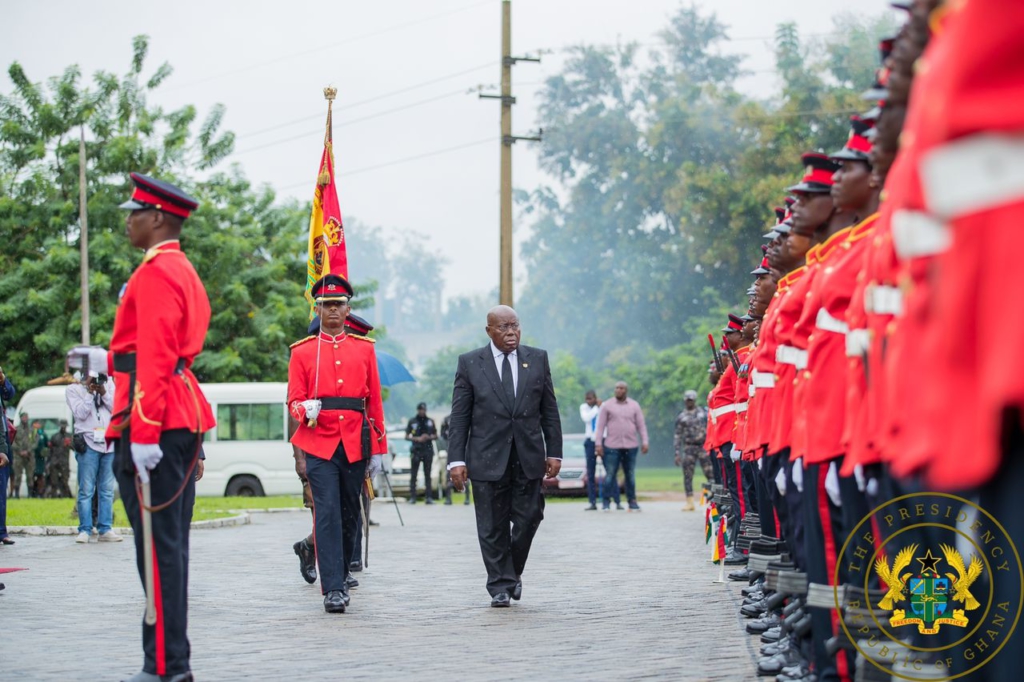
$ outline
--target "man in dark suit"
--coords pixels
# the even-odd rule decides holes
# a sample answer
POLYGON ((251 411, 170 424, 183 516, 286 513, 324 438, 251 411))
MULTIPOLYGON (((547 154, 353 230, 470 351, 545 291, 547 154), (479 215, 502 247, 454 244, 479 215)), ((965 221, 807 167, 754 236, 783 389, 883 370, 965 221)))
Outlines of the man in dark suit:
POLYGON ((562 454, 561 425, 546 351, 521 345, 518 315, 509 306, 497 306, 488 312, 486 331, 491 340, 487 346, 460 356, 454 383, 448 445, 449 470, 455 490, 462 491, 467 479, 472 480, 479 542, 488 576, 487 587, 493 607, 506 607, 522 596, 522 575, 533 538, 543 517, 542 477, 554 478, 560 470, 562 454))

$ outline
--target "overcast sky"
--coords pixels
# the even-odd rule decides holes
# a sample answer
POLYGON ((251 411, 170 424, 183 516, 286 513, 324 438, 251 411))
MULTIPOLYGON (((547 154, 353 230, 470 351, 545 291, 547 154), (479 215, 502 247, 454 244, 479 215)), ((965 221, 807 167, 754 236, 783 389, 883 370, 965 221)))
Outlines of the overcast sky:
MULTIPOLYGON (((478 85, 498 86, 499 76, 501 0, 217 0, 144 3, 119 0, 0 0, 0 92, 12 90, 6 67, 17 59, 35 82, 60 73, 68 65, 77 62, 88 77, 99 68, 123 74, 130 64, 132 36, 144 33, 151 37, 148 73, 167 60, 175 72, 157 92, 156 102, 170 109, 195 103, 202 117, 215 102, 227 105, 225 128, 237 133, 236 151, 229 161, 240 164, 252 182, 269 184, 283 197, 310 198, 317 171, 326 109, 321 89, 328 83, 338 88, 334 134, 342 214, 391 231, 418 230, 449 258, 445 296, 486 292, 497 286, 499 104, 466 92, 478 85)), ((676 0, 512 0, 513 53, 517 55, 544 49, 556 50, 539 65, 521 64, 514 67, 514 132, 523 135, 535 127, 535 95, 545 77, 556 74, 562 61, 557 49, 578 43, 651 42, 680 3, 676 0)), ((744 90, 763 97, 774 91, 770 39, 778 22, 796 21, 802 34, 820 35, 831 31, 833 14, 850 10, 849 0, 698 0, 696 4, 717 14, 730 28, 728 51, 750 55, 743 67, 756 73, 741 82, 744 90)), ((514 150, 514 185, 527 191, 546 181, 529 143, 519 143, 514 150)), ((888 6, 880 0, 856 4, 857 10, 876 15, 888 6)), ((517 223, 517 241, 528 227, 517 223)))

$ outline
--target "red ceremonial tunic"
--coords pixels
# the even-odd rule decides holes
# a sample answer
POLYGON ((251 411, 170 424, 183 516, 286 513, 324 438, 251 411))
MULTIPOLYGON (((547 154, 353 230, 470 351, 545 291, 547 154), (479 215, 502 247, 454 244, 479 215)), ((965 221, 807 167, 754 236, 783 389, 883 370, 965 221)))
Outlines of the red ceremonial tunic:
POLYGON ((732 437, 734 448, 738 448, 741 453, 746 453, 746 442, 747 420, 749 405, 749 386, 750 382, 749 369, 750 354, 753 348, 750 344, 735 351, 740 368, 735 384, 734 402, 737 406, 732 437))
POLYGON ((770 433, 774 399, 775 373, 777 342, 775 338, 774 331, 780 303, 790 284, 789 277, 785 276, 780 279, 775 293, 767 308, 759 330, 757 347, 751 362, 753 367, 751 382, 755 389, 754 397, 750 402, 748 412, 754 411, 750 417, 748 442, 755 450, 755 458, 759 458, 763 453, 763 446, 767 445, 770 433))
POLYGON ((750 459, 756 459, 760 453, 759 443, 755 443, 758 426, 757 411, 759 407, 759 402, 753 382, 753 371, 754 364, 760 352, 761 346, 760 341, 753 347, 747 359, 748 368, 746 380, 747 384, 747 396, 748 408, 745 414, 746 418, 745 425, 742 436, 742 446, 745 458, 750 459))
POLYGON ((312 336, 293 344, 289 365, 288 402, 290 413, 300 424, 290 441, 306 453, 322 459, 331 459, 341 442, 349 463, 362 459, 361 439, 363 422, 361 413, 350 410, 322 409, 311 428, 301 403, 306 400, 339 397, 365 400, 365 415, 371 425, 371 454, 385 454, 387 449, 380 383, 373 340, 356 335, 344 334, 334 337, 322 332, 317 336, 312 336))
POLYGON ((863 265, 864 253, 877 220, 877 214, 873 214, 855 226, 840 232, 824 244, 819 257, 822 266, 815 284, 817 309, 814 313, 815 328, 809 339, 806 378, 806 405, 814 411, 809 413, 806 463, 817 464, 829 461, 844 453, 842 435, 846 419, 847 383, 847 357, 846 352, 847 310, 863 265))
POLYGON ((157 444, 163 431, 178 429, 205 432, 216 425, 212 410, 190 368, 203 347, 211 313, 206 291, 195 269, 180 248, 180 242, 175 240, 156 245, 147 251, 141 264, 134 272, 125 286, 116 311, 107 372, 115 381, 114 414, 106 434, 108 439, 119 438, 123 421, 130 418, 130 441, 139 444, 157 444), (135 354, 135 382, 133 404, 129 408, 130 373, 114 371, 114 355, 135 354), (175 373, 180 361, 184 362, 184 371, 175 373))
POLYGON ((944 29, 934 37, 921 66, 929 75, 923 107, 921 172, 928 211, 951 227, 951 248, 936 258, 941 274, 936 283, 934 313, 926 332, 939 341, 934 370, 921 387, 922 392, 933 391, 940 409, 931 425, 941 440, 926 469, 928 483, 941 489, 959 489, 982 484, 996 476, 1003 456, 1001 438, 1006 408, 1024 409, 1024 355, 992 338, 1018 340, 1024 330, 1015 278, 1024 244, 1024 185, 1021 170, 1021 137, 1024 132, 1024 50, 1020 49, 1024 26, 1024 4, 1006 1, 976 0, 964 3, 950 3, 944 29))
MULTIPOLYGON (((768 453, 773 454, 791 446, 791 436, 793 409, 793 384, 798 364, 802 364, 800 356, 803 352, 793 346, 791 342, 795 324, 802 311, 807 291, 805 274, 807 270, 806 266, 801 266, 785 276, 789 285, 780 302, 778 315, 774 325, 774 335, 777 342, 775 373, 775 386, 772 399, 772 410, 768 453)), ((812 247, 808 254, 808 259, 813 259, 817 247, 812 247)))
POLYGON ((792 332, 790 345, 804 351, 805 363, 803 367, 798 367, 793 379, 792 398, 793 407, 790 443, 790 459, 802 458, 806 455, 807 445, 807 430, 808 416, 804 396, 806 392, 806 352, 809 338, 814 331, 814 315, 810 311, 819 307, 815 297, 819 294, 815 287, 821 268, 821 255, 825 244, 820 244, 808 252, 806 270, 803 280, 806 290, 802 307, 792 332))

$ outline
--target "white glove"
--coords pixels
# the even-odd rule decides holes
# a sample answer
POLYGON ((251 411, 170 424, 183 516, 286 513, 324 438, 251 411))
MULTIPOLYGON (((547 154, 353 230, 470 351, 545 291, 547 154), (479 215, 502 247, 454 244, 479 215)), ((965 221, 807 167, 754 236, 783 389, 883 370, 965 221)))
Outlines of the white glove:
POLYGON ((867 481, 866 486, 866 494, 873 498, 877 498, 879 491, 879 483, 877 478, 872 478, 867 481))
POLYGON ((367 466, 366 473, 367 478, 373 478, 383 470, 383 455, 377 454, 379 455, 373 455, 370 459, 367 466))
POLYGON ((857 483, 858 490, 863 493, 866 489, 866 481, 862 465, 856 465, 853 472, 857 483))
POLYGON ((742 452, 737 449, 739 448, 733 447, 730 453, 730 457, 732 462, 736 462, 740 461, 741 456, 742 452))
POLYGON ((792 479, 795 486, 799 492, 803 493, 803 475, 802 458, 798 458, 793 462, 792 469, 792 479))
POLYGON ((90 374, 94 376, 99 373, 107 373, 108 361, 108 351, 100 347, 88 346, 76 346, 67 352, 68 363, 69 367, 75 369, 83 369, 83 360, 87 361, 90 374))
POLYGON ((759 471, 763 471, 763 456, 762 458, 757 460, 757 466, 759 471))
POLYGON ((838 468, 836 462, 834 461, 830 463, 828 471, 826 475, 825 486, 826 491, 833 504, 838 507, 842 506, 839 483, 838 468))
POLYGON ((781 495, 785 497, 786 491, 786 484, 785 473, 784 469, 780 469, 777 474, 774 480, 777 487, 781 495))
POLYGON ((149 483, 149 476, 148 472, 156 467, 162 459, 163 455, 161 448, 158 444, 143 444, 131 443, 131 450, 132 459, 136 467, 140 479, 142 483, 149 483))
POLYGON ((305 400, 300 403, 303 408, 304 408, 307 419, 316 419, 321 409, 321 400, 305 400))

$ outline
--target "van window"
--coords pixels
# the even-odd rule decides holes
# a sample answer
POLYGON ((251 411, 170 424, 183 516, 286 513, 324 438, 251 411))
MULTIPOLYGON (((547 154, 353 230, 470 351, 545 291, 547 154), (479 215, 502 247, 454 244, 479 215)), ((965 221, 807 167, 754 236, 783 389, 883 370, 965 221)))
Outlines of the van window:
POLYGON ((284 406, 281 402, 271 404, 217 404, 217 441, 279 441, 284 439, 284 406))

